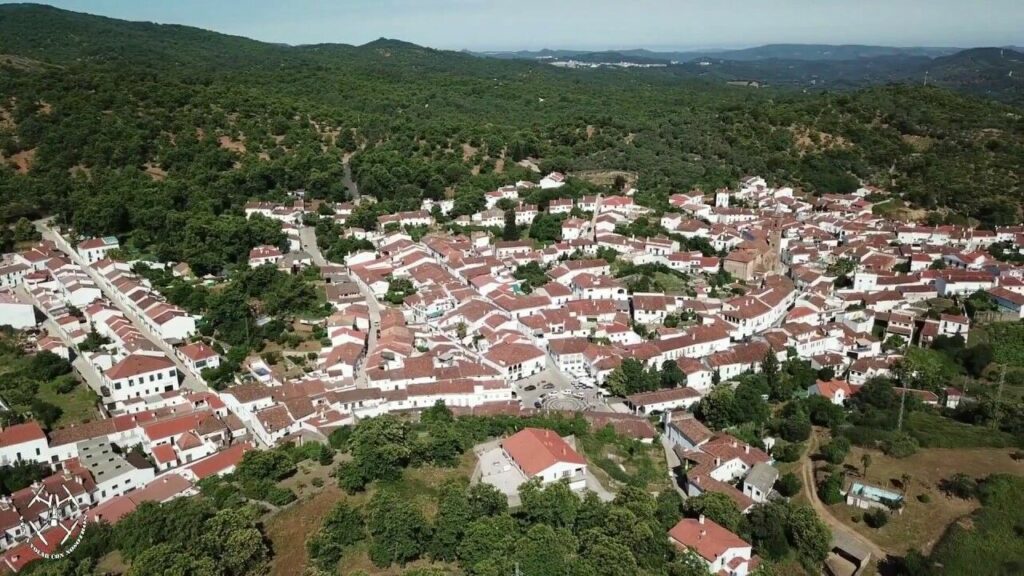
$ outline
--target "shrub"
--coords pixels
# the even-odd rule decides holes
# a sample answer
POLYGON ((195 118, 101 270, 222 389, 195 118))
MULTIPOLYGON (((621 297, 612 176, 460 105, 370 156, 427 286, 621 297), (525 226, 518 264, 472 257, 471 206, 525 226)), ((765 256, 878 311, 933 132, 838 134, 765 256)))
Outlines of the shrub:
POLYGON ((877 508, 864 513, 863 517, 866 524, 873 528, 880 528, 886 525, 889 520, 889 514, 885 510, 877 508))
POLYGON ((315 487, 319 488, 324 486, 324 481, 322 478, 316 477, 312 479, 311 480, 311 484, 315 487))
POLYGON ((803 451, 804 447, 802 443, 788 443, 780 446, 776 445, 772 451, 772 454, 777 461, 782 462, 794 462, 799 459, 803 451))
POLYGON ((786 497, 791 497, 799 493, 802 487, 802 483, 798 477, 793 473, 789 472, 778 479, 776 483, 776 488, 780 494, 786 497))
POLYGON ((896 433, 887 441, 883 442, 882 449, 884 453, 895 458, 904 458, 914 454, 918 448, 918 443, 916 439, 905 433, 896 433))
POLYGON ((839 503, 844 499, 841 492, 842 486, 842 476, 838 474, 831 474, 819 487, 819 496, 823 503, 830 505, 839 503))
POLYGON ((922 503, 926 504, 930 502, 931 500, 930 495, 926 493, 922 493, 917 496, 917 500, 922 503))
POLYGON ((976 481, 965 473, 957 473, 948 479, 944 480, 940 483, 940 488, 945 492, 962 499, 968 499, 974 497, 977 493, 978 486, 976 481))

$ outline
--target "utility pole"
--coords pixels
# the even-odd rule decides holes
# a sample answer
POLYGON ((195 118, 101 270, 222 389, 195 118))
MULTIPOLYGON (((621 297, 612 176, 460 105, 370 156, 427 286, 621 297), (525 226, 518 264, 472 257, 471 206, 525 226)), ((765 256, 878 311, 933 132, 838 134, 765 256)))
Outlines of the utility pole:
POLYGON ((907 394, 907 390, 905 387, 901 387, 901 394, 900 413, 899 411, 897 430, 901 431, 903 422, 905 403, 905 399, 907 394))

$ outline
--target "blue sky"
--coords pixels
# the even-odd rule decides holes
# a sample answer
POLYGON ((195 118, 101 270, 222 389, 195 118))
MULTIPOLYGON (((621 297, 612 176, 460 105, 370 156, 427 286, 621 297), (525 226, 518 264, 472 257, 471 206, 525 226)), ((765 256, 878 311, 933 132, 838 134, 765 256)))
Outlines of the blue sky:
POLYGON ((1024 0, 516 0, 510 3, 491 0, 55 0, 48 3, 62 8, 125 19, 189 25, 266 41, 301 44, 329 42, 359 44, 384 36, 444 49, 498 50, 551 48, 614 49, 642 47, 661 49, 741 47, 772 43, 875 44, 901 46, 985 46, 1024 45, 1024 0))

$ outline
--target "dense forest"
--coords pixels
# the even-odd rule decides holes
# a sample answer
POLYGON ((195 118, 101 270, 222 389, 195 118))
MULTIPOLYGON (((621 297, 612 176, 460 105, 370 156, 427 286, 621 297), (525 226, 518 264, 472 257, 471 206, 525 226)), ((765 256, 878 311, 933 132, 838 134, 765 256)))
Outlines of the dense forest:
POLYGON ((533 174, 515 163, 529 156, 543 170, 624 170, 638 174, 639 202, 662 208, 671 192, 732 186, 740 175, 754 173, 816 193, 851 191, 862 182, 883 186, 928 209, 948 210, 996 226, 1020 221, 1020 167, 1024 152, 1024 120, 1017 108, 936 88, 895 85, 839 94, 745 89, 686 79, 665 71, 572 71, 530 62, 487 59, 384 39, 364 45, 281 46, 179 26, 124 22, 33 5, 4 5, 0 11, 0 217, 7 222, 53 214, 85 234, 117 234, 134 253, 198 264, 204 271, 239 262, 249 247, 269 240, 264 223, 244 220, 239 207, 249 198, 282 199, 287 191, 303 188, 313 198, 343 199, 346 157, 363 192, 383 201, 377 211, 413 207, 421 198, 453 195, 471 209, 485 188, 533 174))

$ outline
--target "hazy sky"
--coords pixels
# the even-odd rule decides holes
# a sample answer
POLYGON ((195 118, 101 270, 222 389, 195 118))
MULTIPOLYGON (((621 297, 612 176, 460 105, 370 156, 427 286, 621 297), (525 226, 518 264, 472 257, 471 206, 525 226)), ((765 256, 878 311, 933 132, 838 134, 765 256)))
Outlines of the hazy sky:
POLYGON ((333 42, 359 44, 381 37, 397 38, 436 48, 486 50, 557 48, 673 48, 740 47, 771 43, 849 43, 906 46, 985 46, 1024 45, 1024 0, 513 0, 54 0, 48 3, 67 9, 126 19, 183 24, 267 41, 300 44, 333 42))

